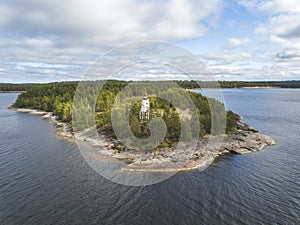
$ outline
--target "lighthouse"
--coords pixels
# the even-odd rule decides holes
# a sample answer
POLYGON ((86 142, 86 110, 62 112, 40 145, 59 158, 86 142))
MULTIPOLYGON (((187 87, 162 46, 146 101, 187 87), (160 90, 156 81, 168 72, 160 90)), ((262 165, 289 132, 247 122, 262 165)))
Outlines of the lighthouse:
POLYGON ((149 120, 150 113, 149 110, 150 109, 149 98, 148 99, 147 95, 146 93, 142 99, 142 103, 139 117, 141 121, 142 120, 144 119, 149 120))

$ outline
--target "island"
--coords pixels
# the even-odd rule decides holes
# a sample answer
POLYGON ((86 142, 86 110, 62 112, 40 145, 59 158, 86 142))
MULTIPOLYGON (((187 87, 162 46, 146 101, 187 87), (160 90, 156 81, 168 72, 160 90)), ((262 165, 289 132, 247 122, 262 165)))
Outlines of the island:
POLYGON ((58 127, 58 136, 72 140, 78 141, 88 145, 92 148, 94 157, 99 158, 125 162, 122 171, 139 172, 166 172, 188 170, 205 167, 211 164, 215 159, 223 154, 244 154, 259 151, 265 146, 276 144, 271 137, 260 133, 254 128, 242 122, 242 117, 231 111, 226 111, 223 103, 211 98, 206 97, 187 88, 186 84, 182 89, 167 82, 158 82, 154 85, 150 85, 146 82, 133 82, 110 80, 95 82, 87 81, 78 95, 78 88, 79 82, 62 82, 33 85, 24 92, 20 94, 11 108, 21 112, 39 114, 50 120, 52 124, 58 127), (165 136, 161 139, 150 128, 156 121, 164 120, 164 127, 158 123, 155 127, 156 131, 165 129, 165 136), (130 139, 129 133, 142 143, 137 149, 132 145, 125 145, 124 140, 130 139), (120 122, 116 125, 121 127, 117 135, 114 128, 114 121, 125 121, 128 116, 128 124, 120 122), (191 100, 193 107, 185 104, 187 98, 191 100), (221 121, 223 117, 225 123, 211 121, 221 121), (80 96, 75 105, 76 96, 80 96), (121 102, 116 107, 116 101, 121 102), (100 92, 96 91, 101 85, 100 92), (132 84, 132 88, 125 88, 132 84), (151 138, 152 142, 145 142, 151 138))

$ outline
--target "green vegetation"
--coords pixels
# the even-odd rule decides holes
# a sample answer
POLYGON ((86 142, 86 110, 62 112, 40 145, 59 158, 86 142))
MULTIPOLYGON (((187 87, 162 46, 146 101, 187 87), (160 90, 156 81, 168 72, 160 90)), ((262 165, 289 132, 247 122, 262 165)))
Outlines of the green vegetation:
MULTIPOLYGON (((284 81, 256 81, 258 82, 250 81, 219 81, 215 82, 207 81, 189 81, 183 80, 185 81, 173 81, 175 82, 180 86, 183 88, 189 89, 202 88, 219 88, 217 87, 226 88, 232 88, 255 87, 265 87, 286 88, 300 88, 300 81, 298 80, 284 81)), ((19 91, 27 91, 38 86, 43 87, 48 85, 50 84, 30 84, 32 83, 22 84, 0 83, 0 92, 19 91)), ((76 84, 79 82, 64 82, 62 83, 76 84)), ((49 85, 56 84, 57 83, 53 83, 49 85)))
MULTIPOLYGON (((25 93, 20 94, 13 107, 22 108, 30 108, 53 112, 61 121, 70 123, 70 125, 77 129, 82 129, 87 128, 95 123, 99 133, 104 134, 108 136, 115 137, 111 119, 112 112, 119 121, 125 121, 125 116, 129 115, 129 128, 136 138, 145 139, 151 135, 149 127, 151 119, 154 127, 159 130, 165 129, 155 118, 164 120, 167 132, 161 146, 169 146, 178 141, 182 131, 183 133, 182 140, 188 142, 198 134, 196 131, 200 128, 200 137, 212 133, 213 129, 215 134, 226 132, 234 132, 236 129, 236 121, 235 114, 231 111, 225 112, 224 105, 216 100, 205 97, 200 94, 175 87, 168 82, 157 82, 156 85, 149 85, 148 82, 134 82, 116 81, 112 80, 105 83, 101 91, 97 91, 102 85, 101 81, 97 82, 81 82, 82 88, 77 89, 77 95, 75 96, 75 92, 79 82, 66 82, 45 84, 31 85, 25 93), (140 120, 139 113, 141 106, 141 100, 144 93, 148 93, 150 104, 150 121, 140 120), (183 105, 188 96, 195 106, 196 111, 192 112, 190 106, 183 105), (187 118, 180 118, 178 111, 186 113, 189 112, 187 118), (223 113, 227 124, 218 123, 223 113), (113 103, 119 101, 120 109, 113 109, 113 103), (74 116, 77 118, 83 117, 72 122, 72 112, 75 106, 74 116), (218 122, 212 127, 212 118, 218 122), (74 96, 77 98, 76 104, 73 105, 74 96), (90 112, 96 112, 90 117, 88 116, 90 112), (190 121, 198 121, 198 124, 190 121)), ((157 144, 162 141, 157 138, 157 144)), ((126 131, 123 135, 127 135, 126 131)))
POLYGON ((38 84, 16 84, 4 83, 0 83, 0 92, 19 92, 17 91, 21 92, 26 91, 33 87, 33 86, 40 85, 38 84))
POLYGON ((54 112, 55 116, 56 114, 60 120, 64 122, 70 122, 72 118, 72 105, 73 97, 75 93, 77 85, 77 82, 64 82, 60 83, 40 84, 34 85, 30 85, 30 88, 27 89, 27 92, 20 94, 13 107, 24 108, 30 108, 43 110, 49 112, 54 112))
POLYGON ((111 118, 114 117, 114 120, 121 121, 116 125, 127 129, 120 129, 122 137, 127 137, 130 132, 137 138, 144 140, 152 135, 156 143, 163 147, 170 146, 179 141, 179 136, 183 141, 188 142, 194 138, 201 137, 207 134, 219 134, 224 132, 229 133, 236 131, 236 116, 232 111, 226 112, 223 104, 214 99, 205 97, 200 94, 190 91, 184 91, 184 89, 207 88, 215 88, 219 87, 226 88, 259 87, 300 88, 300 81, 282 81, 256 82, 234 81, 205 82, 187 81, 175 81, 171 82, 165 81, 156 82, 154 85, 148 82, 127 82, 123 81, 109 80, 103 85, 103 81, 83 82, 60 82, 45 84, 0 84, 0 91, 22 91, 15 103, 13 107, 22 108, 29 108, 42 110, 54 113, 61 121, 69 123, 74 130, 78 130, 88 128, 95 124, 99 133, 112 137, 116 137, 111 118), (144 93, 148 94, 150 102, 150 120, 140 120, 139 113, 141 106, 141 100, 144 93), (191 106, 183 104, 187 102, 187 97, 192 101, 197 111, 193 111, 191 106), (160 141, 158 133, 166 131, 165 139, 160 141), (155 127, 157 132, 151 132, 151 124, 155 127), (112 106, 119 101, 119 105, 115 108, 112 106), (160 119, 164 121, 164 124, 160 123, 160 119), (74 104, 74 96, 76 100, 74 104), (191 122, 198 121, 198 123, 191 122))
POLYGON ((264 87, 285 88, 300 88, 300 81, 296 80, 291 80, 293 81, 256 81, 258 82, 250 81, 218 81, 214 82, 208 81, 176 81, 181 87, 189 89, 202 88, 233 88, 254 87, 264 87))
POLYGON ((238 81, 219 81, 221 89, 222 88, 233 88, 252 87, 265 87, 284 88, 300 88, 300 81, 262 81, 256 82, 238 81))

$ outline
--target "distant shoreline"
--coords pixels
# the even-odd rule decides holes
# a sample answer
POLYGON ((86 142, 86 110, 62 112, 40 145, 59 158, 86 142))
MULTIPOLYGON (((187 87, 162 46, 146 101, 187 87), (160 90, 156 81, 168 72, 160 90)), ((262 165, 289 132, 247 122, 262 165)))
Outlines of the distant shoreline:
POLYGON ((24 109, 9 107, 8 109, 14 110, 17 112, 33 114, 42 116, 42 118, 49 120, 52 125, 57 127, 57 136, 71 141, 79 141, 79 143, 86 144, 94 149, 93 152, 94 157, 98 158, 111 160, 122 163, 126 162, 120 171, 127 172, 168 172, 185 171, 197 169, 204 169, 210 165, 215 159, 224 154, 246 154, 262 150, 266 146, 275 144, 275 141, 270 137, 260 133, 254 128, 240 121, 238 123, 238 131, 232 134, 216 136, 208 136, 202 140, 200 140, 196 149, 191 148, 188 144, 175 148, 167 148, 159 151, 149 152, 144 152, 131 150, 119 151, 118 146, 119 142, 117 141, 101 135, 94 136, 90 130, 88 129, 74 135, 68 125, 68 124, 58 121, 56 116, 52 112, 48 112, 32 109, 24 109), (209 145, 209 141, 222 138, 221 146, 218 147, 209 145))
POLYGON ((277 89, 300 89, 298 88, 290 88, 282 87, 266 86, 253 86, 251 87, 218 87, 204 88, 206 87, 202 88, 194 88, 188 89, 188 88, 185 90, 201 90, 218 89, 274 89, 272 88, 277 89))
POLYGON ((0 91, 0 93, 25 93, 28 91, 0 91))
MULTIPOLYGON (((273 88, 277 89, 281 89, 284 87, 280 87, 268 86, 253 86, 251 87, 239 87, 243 89, 248 89, 249 88, 249 89, 253 88, 254 89, 263 89, 267 88, 265 89, 273 88)), ((231 89, 233 88, 229 88, 227 89, 231 89)), ((235 88, 238 89, 240 88, 235 88)), ((234 87, 233 89, 235 89, 234 87)))
MULTIPOLYGON (((300 80, 282 80, 272 81, 268 80, 262 81, 241 81, 237 80, 229 81, 216 80, 212 81, 190 80, 170 80, 166 81, 152 80, 144 80, 138 82, 156 82, 160 83, 167 82, 173 82, 177 84, 184 89, 208 89, 219 88, 217 89, 246 88, 279 88, 296 89, 300 88, 300 80)), ((80 81, 52 81, 54 82, 42 83, 0 83, 0 93, 21 93, 30 90, 34 87, 41 87, 49 85, 70 84, 77 85, 80 81)), ((102 80, 105 82, 120 82, 123 84, 128 84, 133 81, 127 81, 114 79, 112 80, 102 80)))

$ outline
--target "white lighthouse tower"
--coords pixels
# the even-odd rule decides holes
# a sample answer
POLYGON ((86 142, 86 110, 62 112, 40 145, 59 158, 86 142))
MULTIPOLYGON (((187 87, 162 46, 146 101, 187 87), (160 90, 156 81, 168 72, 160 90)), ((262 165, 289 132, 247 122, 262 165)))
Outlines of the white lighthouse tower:
POLYGON ((149 120, 150 114, 150 110, 149 112, 150 108, 149 99, 147 96, 147 95, 146 93, 142 99, 142 103, 139 117, 141 121, 142 120, 144 119, 149 120))

